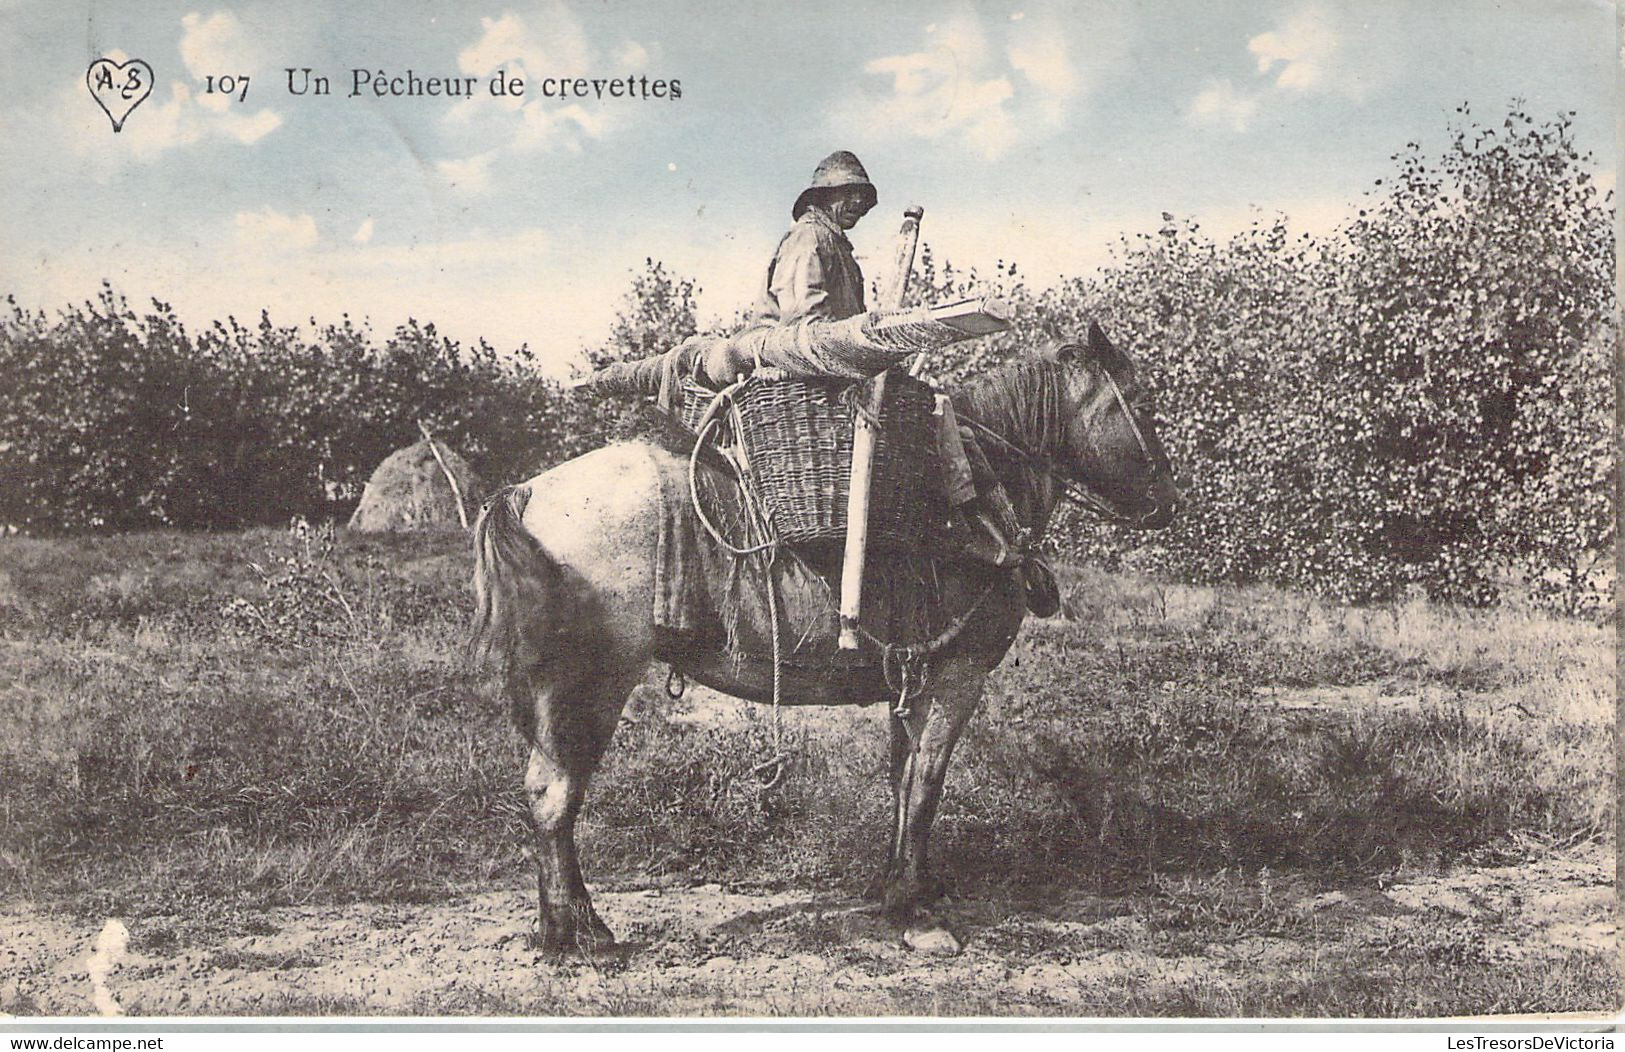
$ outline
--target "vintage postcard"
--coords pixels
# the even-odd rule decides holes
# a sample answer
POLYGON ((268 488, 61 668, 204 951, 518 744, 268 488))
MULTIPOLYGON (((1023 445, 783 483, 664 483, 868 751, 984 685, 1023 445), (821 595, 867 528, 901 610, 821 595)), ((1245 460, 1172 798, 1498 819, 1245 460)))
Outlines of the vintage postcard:
POLYGON ((1603 0, 861 1, 652 0, 0 2, 0 292, 0 1030, 49 1017, 629 1017, 1393 1019, 1535 1016, 1588 1025, 1617 1011, 1614 551, 1618 12, 1603 0))

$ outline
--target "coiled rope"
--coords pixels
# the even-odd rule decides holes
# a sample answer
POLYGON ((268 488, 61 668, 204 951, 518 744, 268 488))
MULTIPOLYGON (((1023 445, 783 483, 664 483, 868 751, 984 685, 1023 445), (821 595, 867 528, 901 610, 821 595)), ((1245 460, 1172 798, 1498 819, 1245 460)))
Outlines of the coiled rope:
POLYGON ((692 506, 698 521, 715 542, 735 557, 746 557, 767 552, 765 572, 772 654, 772 756, 750 769, 763 793, 781 784, 787 770, 789 758, 782 745, 782 652, 780 618, 774 574, 782 547, 765 515, 760 511, 746 474, 731 460, 749 518, 766 540, 759 544, 742 547, 725 538, 705 513, 698 489, 698 462, 701 448, 721 421, 720 411, 726 405, 733 415, 736 435, 739 431, 739 413, 733 394, 750 382, 748 377, 722 388, 709 403, 696 429, 697 435, 689 460, 689 486, 692 506))

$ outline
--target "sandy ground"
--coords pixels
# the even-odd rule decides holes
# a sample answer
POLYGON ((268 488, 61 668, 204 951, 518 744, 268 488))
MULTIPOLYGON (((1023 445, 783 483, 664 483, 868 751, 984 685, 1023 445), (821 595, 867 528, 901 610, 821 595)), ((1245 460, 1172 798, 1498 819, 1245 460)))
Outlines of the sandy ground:
POLYGON ((217 936, 187 926, 187 918, 77 919, 20 906, 0 911, 0 1005, 28 1014, 226 1015, 336 1012, 348 1014, 961 1014, 967 1010, 1049 1015, 1102 1014, 1112 988, 1201 987, 1209 1002, 1263 972, 1308 976, 1331 959, 1384 954, 1425 943, 1425 958, 1470 967, 1496 962, 1537 962, 1580 949, 1607 951, 1616 945, 1612 857, 1594 845, 1517 867, 1470 870, 1384 888, 1278 890, 1274 919, 1257 931, 1228 925, 1209 942, 1197 924, 1186 939, 1167 939, 1167 915, 1179 902, 1080 894, 1051 896, 1041 901, 951 901, 947 913, 967 944, 958 957, 934 957, 908 951, 868 904, 796 890, 764 894, 712 885, 598 893, 599 910, 626 945, 618 957, 600 962, 543 960, 526 942, 532 899, 518 888, 421 906, 369 905, 275 909, 217 936))

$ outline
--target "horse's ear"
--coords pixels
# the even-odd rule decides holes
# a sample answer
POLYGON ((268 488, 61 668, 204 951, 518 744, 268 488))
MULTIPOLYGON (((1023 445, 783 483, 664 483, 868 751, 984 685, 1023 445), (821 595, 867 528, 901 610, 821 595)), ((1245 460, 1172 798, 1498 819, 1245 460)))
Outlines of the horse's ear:
POLYGON ((1088 343, 1090 351, 1100 354, 1110 353, 1115 348, 1098 322, 1091 321, 1088 334, 1088 343))

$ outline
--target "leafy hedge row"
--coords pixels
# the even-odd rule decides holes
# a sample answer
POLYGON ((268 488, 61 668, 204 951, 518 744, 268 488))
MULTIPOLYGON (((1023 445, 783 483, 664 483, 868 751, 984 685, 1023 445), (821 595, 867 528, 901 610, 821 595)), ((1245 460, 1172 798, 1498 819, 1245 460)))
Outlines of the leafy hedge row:
POLYGON ((307 335, 264 318, 251 330, 231 320, 194 335, 161 303, 139 318, 112 289, 104 287, 97 301, 68 309, 52 320, 11 307, 0 328, 0 524, 37 532, 166 525, 221 528, 347 515, 375 466, 393 450, 419 439, 418 420, 469 458, 484 478, 504 478, 558 457, 571 438, 559 386, 538 376, 527 355, 500 356, 484 343, 467 349, 412 321, 381 344, 348 319, 307 335))
MULTIPOLYGON (((1441 159, 1408 144, 1350 222, 1331 236, 1290 235, 1284 221, 1263 219, 1223 242, 1170 215, 1158 233, 1123 242, 1113 267, 1045 290, 1028 289, 1012 264, 982 276, 921 255, 915 297, 937 299, 993 285, 1017 304, 1018 331, 957 349, 938 369, 948 378, 977 370, 1050 333, 1078 333, 1095 317, 1140 360, 1160 401, 1163 434, 1191 499, 1176 526, 1152 537, 1115 532, 1081 518, 1062 518, 1056 543, 1070 550, 1204 580, 1271 580, 1350 600, 1388 598, 1418 585, 1437 597, 1490 602, 1512 581, 1569 608, 1599 601, 1594 579, 1613 541, 1613 197, 1595 187, 1567 116, 1543 125, 1516 110, 1496 129, 1462 123, 1441 159)), ((508 481, 635 426, 633 412, 567 393, 536 374, 530 354, 461 347, 413 321, 382 343, 348 320, 315 331, 228 322, 192 335, 163 304, 139 318, 108 288, 99 299, 51 318, 13 308, 0 324, 0 524, 36 531, 166 524, 217 527, 347 514, 372 468, 391 450, 415 440, 420 419, 464 453, 487 481, 508 481)), ((695 286, 653 262, 634 280, 615 326, 594 361, 655 353, 695 331, 695 286)))
MULTIPOLYGON (((1019 304, 1023 332, 971 350, 953 368, 970 371, 1047 331, 1078 334, 1095 317, 1140 360, 1157 394, 1164 437, 1191 499, 1176 526, 1151 538, 1109 531, 1077 518, 1063 523, 1062 546, 1135 561, 1190 580, 1270 580, 1349 600, 1384 599, 1418 586, 1437 598, 1492 602, 1510 585, 1569 608, 1608 602, 1614 532, 1614 357, 1616 342, 1612 192, 1598 192, 1567 115, 1544 125, 1515 110, 1498 128, 1458 126, 1442 159, 1427 159, 1414 142, 1394 156, 1395 173, 1370 190, 1357 215, 1331 236, 1291 235, 1284 220, 1261 218, 1239 235, 1219 242, 1169 215, 1159 233, 1123 243, 1116 266, 1035 294, 1004 265, 990 279, 1019 304)), ((927 296, 956 293, 988 280, 927 269, 927 296)))

